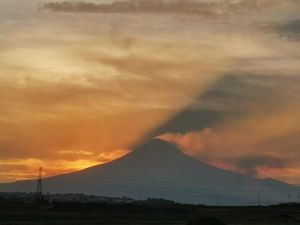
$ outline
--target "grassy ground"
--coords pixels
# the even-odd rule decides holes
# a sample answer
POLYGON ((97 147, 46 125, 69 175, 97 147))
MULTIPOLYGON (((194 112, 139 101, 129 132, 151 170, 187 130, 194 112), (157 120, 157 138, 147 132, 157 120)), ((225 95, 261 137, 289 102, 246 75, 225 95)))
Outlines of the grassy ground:
POLYGON ((61 205, 34 205, 12 204, 4 204, 0 206, 0 225, 91 225, 179 225, 183 225, 188 223, 191 219, 199 216, 208 217, 216 217, 226 224, 231 225, 300 225, 300 207, 295 206, 291 207, 284 206, 280 207, 213 207, 175 206, 148 206, 118 205, 114 206, 102 205, 61 205))

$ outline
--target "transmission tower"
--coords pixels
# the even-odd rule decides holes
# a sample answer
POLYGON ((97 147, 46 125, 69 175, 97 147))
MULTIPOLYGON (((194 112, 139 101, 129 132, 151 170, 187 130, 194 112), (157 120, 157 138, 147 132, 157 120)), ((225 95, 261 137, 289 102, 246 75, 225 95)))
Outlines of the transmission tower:
POLYGON ((37 201, 41 201, 42 199, 42 174, 43 170, 42 167, 39 167, 39 173, 37 182, 36 191, 36 199, 37 201))

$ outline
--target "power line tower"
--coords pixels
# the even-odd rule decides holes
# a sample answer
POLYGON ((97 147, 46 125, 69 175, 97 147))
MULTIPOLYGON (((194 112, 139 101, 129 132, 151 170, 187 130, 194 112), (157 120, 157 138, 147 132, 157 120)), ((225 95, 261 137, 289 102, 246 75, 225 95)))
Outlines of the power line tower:
POLYGON ((39 202, 42 200, 42 176, 43 168, 41 167, 39 167, 39 173, 37 183, 35 197, 36 197, 36 201, 39 202))

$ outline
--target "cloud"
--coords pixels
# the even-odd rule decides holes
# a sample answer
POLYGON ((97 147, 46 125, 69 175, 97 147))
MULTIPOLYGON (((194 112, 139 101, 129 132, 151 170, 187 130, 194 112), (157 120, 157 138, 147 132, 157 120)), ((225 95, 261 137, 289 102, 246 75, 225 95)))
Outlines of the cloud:
MULTIPOLYGON (((267 177, 278 178, 276 173, 272 173, 272 169, 281 169, 281 172, 294 168, 298 168, 297 163, 300 159, 298 150, 300 146, 299 139, 300 128, 298 122, 299 107, 290 106, 290 110, 286 109, 272 112, 272 115, 254 114, 239 118, 228 118, 221 123, 216 124, 213 128, 207 128, 198 132, 176 133, 167 133, 159 136, 164 140, 177 144, 181 148, 188 154, 208 163, 222 168, 263 177, 267 177), (293 160, 290 159, 292 154, 293 160)), ((295 180, 289 180, 287 173, 285 180, 289 182, 295 182, 295 180)))
POLYGON ((226 169, 260 177, 270 177, 284 180, 288 182, 297 182, 299 176, 295 176, 300 158, 298 150, 300 146, 299 138, 300 130, 298 115, 300 111, 299 99, 300 97, 299 76, 282 76, 230 75, 221 78, 187 108, 169 121, 156 131, 161 139, 177 144, 182 150, 204 162, 226 169))
MULTIPOLYGON (((262 131, 258 131, 260 134, 254 137, 244 136, 249 134, 245 131, 238 130, 234 131, 230 134, 225 131, 219 131, 216 129, 211 129, 207 128, 202 131, 196 132, 191 132, 182 134, 178 133, 167 133, 158 137, 169 142, 174 143, 182 149, 185 153, 194 157, 202 161, 220 168, 263 178, 281 179, 287 182, 295 183, 299 177, 300 174, 290 173, 291 170, 299 171, 298 163, 300 159, 300 155, 296 151, 299 147, 299 143, 296 138, 290 139, 292 148, 287 150, 287 148, 274 149, 265 144, 261 144, 266 138, 271 142, 277 139, 277 135, 270 138, 261 136, 262 131), (284 149, 287 155, 282 155, 283 149, 284 149), (294 155, 291 159, 290 155, 294 155)), ((281 143, 282 147, 287 139, 284 138, 281 143)), ((229 126, 227 129, 230 130, 229 126)), ((298 133, 295 137, 299 135, 298 133)))
POLYGON ((59 153, 57 154, 63 154, 61 155, 70 154, 84 156, 91 156, 95 154, 92 152, 81 150, 77 151, 71 150, 62 150, 57 152, 59 153))
POLYGON ((30 179, 36 179, 38 176, 38 167, 44 167, 43 173, 43 177, 47 177, 55 175, 64 173, 68 173, 88 167, 97 165, 99 162, 92 159, 82 159, 68 160, 64 159, 48 160, 44 160, 33 158, 20 158, 18 159, 0 160, 0 166, 1 170, 0 175, 6 179, 0 179, 0 183, 7 182, 12 182, 17 180, 30 179))
MULTIPOLYGON (((54 3, 55 8, 64 4, 79 13, 61 13, 57 14, 36 10, 36 0, 13 1, 0 2, 1 17, 0 68, 0 155, 3 165, 9 163, 19 168, 14 161, 18 160, 36 175, 35 168, 42 164, 49 175, 67 172, 104 162, 120 156, 140 142, 164 133, 197 133, 209 128, 206 135, 210 152, 204 151, 200 157, 211 163, 232 166, 235 159, 258 154, 249 150, 255 147, 266 155, 274 157, 285 146, 292 150, 296 145, 296 128, 289 120, 297 121, 299 86, 299 47, 297 42, 278 38, 276 28, 268 29, 274 20, 290 18, 292 1, 277 1, 273 5, 268 1, 252 1, 213 3, 179 1, 163 3, 159 1, 128 1, 110 4, 88 3, 54 3), (226 141, 228 136, 228 144, 222 145, 234 161, 227 162, 218 147, 226 141), (81 12, 94 11, 107 6, 106 13, 85 14, 81 12), (249 141, 247 129, 254 130, 263 125, 249 141), (231 149, 235 144, 245 151, 245 156, 231 149), (217 22, 204 19, 204 17, 221 19, 217 22), (63 157, 60 162, 51 167, 58 157, 63 157), (266 136, 268 128, 275 137, 266 136), (139 13, 133 10, 133 4, 139 7, 139 13), (263 25, 267 20, 268 30, 262 29, 263 25), (273 128, 274 121, 282 126, 273 128), (119 8, 128 7, 124 14, 119 8), (233 138, 237 132, 240 142, 233 138), (283 143, 289 138, 289 145, 283 143), (276 149, 269 155, 269 149, 276 149), (36 159, 36 163, 27 159, 36 159), (191 6, 202 6, 195 9, 191 6), (273 115, 280 117, 278 121, 273 115), (268 122, 265 118, 273 118, 268 122), (265 121, 260 124, 256 120, 265 121), (279 130, 278 135, 273 134, 279 130)), ((6 167, 6 173, 13 172, 13 166, 6 167)), ((22 173, 18 170, 15 174, 19 179, 22 173)), ((25 172, 23 178, 32 177, 25 172)), ((263 171, 259 169, 258 174, 262 175, 263 171)))
POLYGON ((294 20, 286 22, 285 22, 278 25, 277 26, 278 31, 281 36, 290 40, 299 40, 300 38, 300 20, 294 20))
POLYGON ((216 126, 228 120, 234 119, 235 120, 246 118, 254 114, 263 114, 280 109, 292 104, 298 105, 300 95, 299 84, 300 80, 298 76, 270 76, 246 74, 238 75, 225 75, 220 78, 209 87, 207 91, 194 98, 192 103, 174 116, 158 129, 155 131, 156 135, 164 133, 183 133, 197 131, 216 126))
POLYGON ((252 155, 242 158, 236 159, 236 166, 243 172, 250 175, 255 176, 259 175, 259 173, 258 169, 261 168, 281 169, 290 167, 289 166, 289 162, 285 161, 285 159, 272 156, 265 155, 261 154, 263 155, 256 155, 250 156, 252 155))
POLYGON ((131 0, 129 1, 121 1, 110 3, 101 4, 82 2, 50 2, 46 3, 41 7, 44 9, 56 12, 60 12, 89 13, 155 13, 164 14, 169 13, 189 15, 202 15, 208 17, 213 17, 217 16, 216 12, 211 10, 213 3, 198 2, 192 1, 177 1, 149 0, 131 0))
MULTIPOLYGON (((48 175, 69 172, 117 158, 125 152, 116 149, 128 149, 142 141, 149 131, 157 128, 180 108, 184 107, 195 94, 204 90, 209 83, 213 82, 222 70, 229 64, 218 47, 214 46, 215 41, 195 41, 191 43, 182 41, 180 37, 168 38, 167 42, 161 38, 149 39, 143 36, 127 35, 117 32, 112 36, 111 30, 107 31, 100 36, 94 34, 78 35, 67 29, 65 35, 61 34, 63 38, 34 29, 29 33, 14 33, 13 38, 17 42, 22 41, 21 46, 10 43, 0 54, 1 61, 0 76, 0 158, 8 163, 18 160, 29 168, 23 172, 25 178, 32 178, 28 170, 35 171, 39 164, 43 166, 48 175), (60 163, 55 164, 57 168, 52 168, 58 157, 63 159, 60 163), (40 160, 39 163, 23 160, 30 158, 40 160), (202 56, 205 52, 210 54, 209 58, 202 56), (212 67, 212 63, 220 65, 216 68, 212 67), (184 53, 186 58, 181 58, 184 53)), ((10 180, 21 177, 21 170, 7 176, 10 180)))
POLYGON ((128 153, 129 150, 124 149, 115 150, 105 151, 97 155, 96 156, 94 152, 69 150, 61 151, 57 152, 56 157, 52 159, 48 157, 32 158, 26 158, 26 156, 18 158, 1 158, 0 163, 0 174, 3 178, 0 179, 0 183, 5 182, 11 182, 16 180, 31 179, 36 179, 38 175, 38 168, 43 166, 43 176, 47 177, 59 174, 68 173, 80 170, 89 167, 109 162, 124 155, 128 153))
POLYGON ((129 153, 130 150, 120 149, 121 150, 116 150, 108 152, 102 153, 101 153, 97 156, 97 160, 100 162, 108 162, 123 156, 128 153, 129 153))
POLYGON ((276 11, 284 12, 294 7, 299 7, 300 5, 298 1, 290 0, 285 1, 275 0, 255 0, 227 1, 229 0, 221 1, 205 1, 189 0, 185 1, 179 0, 128 0, 126 1, 115 1, 111 3, 105 3, 83 2, 85 1, 77 2, 66 1, 62 2, 48 2, 42 5, 41 8, 42 9, 54 12, 90 13, 119 13, 123 14, 132 13, 170 14, 178 15, 199 16, 211 19, 231 19, 240 16, 250 18, 249 15, 259 15, 260 13, 276 11))

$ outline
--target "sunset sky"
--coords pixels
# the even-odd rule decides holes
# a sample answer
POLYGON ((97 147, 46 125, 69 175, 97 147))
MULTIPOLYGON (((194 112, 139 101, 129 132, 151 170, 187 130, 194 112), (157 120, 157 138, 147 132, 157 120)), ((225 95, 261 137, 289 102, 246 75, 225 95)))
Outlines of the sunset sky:
POLYGON ((62 1, 40 0, 0 0, 0 182, 8 182, 23 179, 36 178, 38 166, 44 167, 44 176, 49 176, 74 171, 113 160, 127 153, 142 142, 155 137, 174 143, 185 152, 202 161, 219 167, 262 178, 269 177, 300 185, 300 2, 296 0, 180 0, 143 0, 121 1, 117 4, 112 0, 71 1, 67 4, 62 1))

